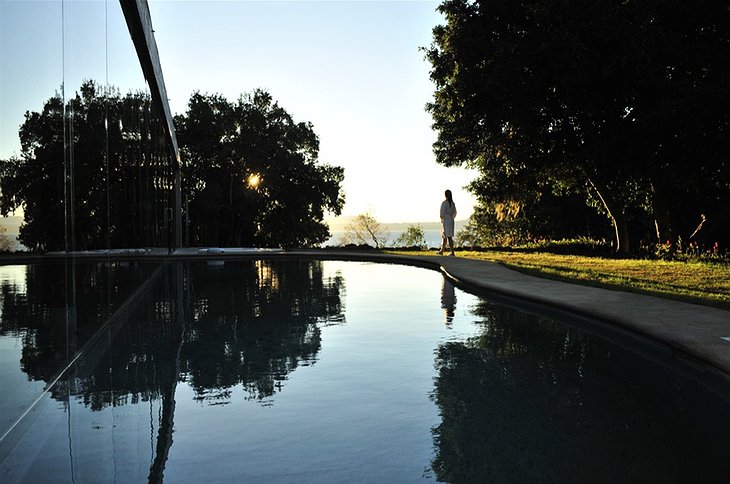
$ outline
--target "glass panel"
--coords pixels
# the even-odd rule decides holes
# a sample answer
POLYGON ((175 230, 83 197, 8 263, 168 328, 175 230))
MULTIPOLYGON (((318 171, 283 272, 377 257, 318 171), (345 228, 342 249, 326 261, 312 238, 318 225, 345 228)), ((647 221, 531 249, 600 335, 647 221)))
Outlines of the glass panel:
POLYGON ((18 217, 6 221, 12 240, 20 231, 22 243, 30 250, 45 252, 138 247, 167 247, 169 238, 172 192, 171 150, 158 115, 162 110, 153 107, 150 94, 119 1, 48 1, 44 2, 0 2, 0 53, 2 57, 0 76, 0 158, 2 162, 2 212, 18 217), (19 229, 21 217, 25 217, 25 225, 19 229))
POLYGON ((66 365, 77 356, 79 351, 129 299, 142 286, 159 267, 158 263, 128 261, 69 264, 65 261, 54 261, 40 264, 0 266, 0 380, 3 386, 3 395, 0 399, 0 437, 16 422, 66 365), (69 281, 75 278, 77 293, 71 294, 60 281, 69 281))

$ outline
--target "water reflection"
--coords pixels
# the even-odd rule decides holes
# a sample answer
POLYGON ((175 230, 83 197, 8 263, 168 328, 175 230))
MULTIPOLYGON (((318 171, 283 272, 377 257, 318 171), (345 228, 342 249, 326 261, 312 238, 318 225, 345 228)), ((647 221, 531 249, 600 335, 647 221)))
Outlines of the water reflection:
MULTIPOLYGON (((123 268, 116 262, 105 262, 78 264, 71 258, 64 261, 22 266, 3 266, 0 284, 0 341, 3 347, 3 354, 0 360, 0 373, 4 390, 0 405, 0 436, 4 433, 23 412, 55 378, 77 352, 99 329, 119 307, 154 270, 158 264, 130 263, 123 268)), ((58 393, 58 399, 65 399, 59 386, 58 393)))
POLYGON ((77 264, 70 260, 24 266, 15 276, 22 278, 22 284, 11 278, 0 281, 2 319, 0 321, 0 336, 14 336, 22 339, 21 367, 29 379, 49 382, 52 375, 67 362, 70 355, 74 354, 78 346, 88 340, 109 317, 112 312, 151 274, 156 265, 135 263, 119 271, 119 263, 102 262, 89 264, 77 264))
MULTIPOLYGON (((252 399, 264 400, 279 391, 288 374, 301 365, 312 365, 320 348, 320 326, 344 322, 340 298, 343 282, 340 276, 324 278, 320 262, 275 263, 264 261, 239 263, 228 263, 213 272, 203 262, 169 266, 157 291, 140 296, 131 315, 126 315, 108 341, 99 341, 76 368, 73 378, 64 380, 54 388, 54 394, 62 401, 67 392, 83 397, 84 404, 96 411, 111 405, 122 405, 159 397, 180 379, 194 388, 197 400, 210 404, 227 403, 232 388, 241 384, 252 399)), ((45 370, 43 377, 58 368, 53 357, 40 358, 44 351, 53 352, 59 345, 42 342, 55 337, 54 331, 39 331, 24 346, 24 351, 37 358, 45 370)))
MULTIPOLYGON (((106 289, 77 298, 75 309, 78 335, 85 333, 89 314, 114 314, 92 337, 74 342, 82 355, 52 390, 45 407, 40 404, 12 446, 0 440, 0 473, 5 481, 43 482, 51 467, 60 480, 81 482, 198 481, 261 481, 402 482, 432 478, 449 482, 518 481, 718 481, 730 471, 728 406, 698 385, 637 355, 564 324, 492 304, 448 286, 438 273, 387 265, 301 261, 228 261, 171 263, 159 269, 131 302, 109 312, 105 301, 130 266, 106 273, 93 264, 76 268, 77 279, 106 289), (455 306, 457 297, 463 309, 444 328, 444 309, 455 306), (347 326, 344 315, 345 277, 348 281, 347 326)), ((20 284, 2 283, 10 302, 3 302, 5 336, 17 335, 24 354, 35 357, 34 375, 49 375, 53 352, 63 348, 42 291, 53 291, 39 267, 29 269, 24 300, 20 284), (23 320, 39 315, 41 323, 31 327, 23 320)))
MULTIPOLYGON (((68 417, 69 455, 56 462, 69 462, 69 473, 90 476, 108 454, 103 441, 95 442, 104 432, 115 432, 123 418, 114 415, 114 409, 148 402, 150 439, 154 438, 150 456, 149 481, 161 480, 173 437, 176 387, 181 381, 193 388, 195 401, 208 405, 228 404, 235 386, 243 389, 249 398, 271 406, 275 394, 283 389, 288 374, 302 365, 314 365, 321 346, 321 327, 345 322, 340 294, 345 285, 340 274, 324 275, 322 262, 229 261, 212 269, 204 262, 168 265, 152 279, 155 287, 146 288, 124 306, 97 332, 69 372, 51 388, 51 397, 62 404, 68 417), (88 433, 83 424, 70 423, 81 418, 102 434, 88 433), (102 424, 109 409, 112 413, 111 423, 102 424), (73 457, 84 452, 83 467, 73 457), (78 402, 92 413, 75 411, 78 402), (99 452, 99 462, 87 456, 99 452)), ((67 360, 65 353, 82 345, 79 341, 68 347, 67 317, 51 309, 57 306, 64 311, 64 289, 55 282, 64 265, 28 266, 25 294, 13 293, 11 284, 3 284, 2 334, 14 334, 22 340, 21 370, 31 378, 49 382, 67 360)), ((104 264, 91 264, 78 268, 79 286, 87 289, 76 308, 77 335, 98 327, 108 314, 109 288, 118 288, 126 270, 114 271, 110 277, 99 277, 104 264)), ((143 409, 125 410, 123 419, 137 421, 126 426, 138 428, 143 409)), ((46 440, 48 436, 28 433, 25 438, 46 440)), ((142 442, 143 432, 134 437, 142 442)))
POLYGON ((340 323, 344 321, 340 292, 344 286, 341 276, 324 278, 321 263, 296 261, 286 262, 256 261, 252 263, 240 264, 229 262, 214 272, 199 263, 189 266, 192 287, 188 299, 190 315, 189 326, 181 352, 183 377, 195 390, 197 399, 210 404, 228 402, 231 387, 241 384, 251 399, 263 400, 281 390, 282 383, 288 374, 299 366, 313 364, 321 345, 320 325, 340 323))
POLYGON ((475 309, 483 327, 481 335, 462 341, 450 341, 439 346, 436 363, 438 373, 432 398, 438 406, 443 421, 432 430, 436 452, 432 465, 437 478, 449 482, 561 481, 580 482, 607 479, 611 476, 631 482, 666 482, 713 481, 730 472, 727 404, 695 382, 679 379, 677 375, 631 352, 559 323, 483 302, 475 309))
MULTIPOLYGON (((88 350, 82 365, 77 367, 72 393, 84 395, 84 401, 94 409, 138 400, 139 396, 160 393, 151 376, 166 381, 164 365, 179 364, 180 378, 194 387, 199 400, 209 402, 220 401, 231 387, 242 384, 252 398, 262 400, 278 391, 287 374, 300 366, 314 363, 321 344, 320 326, 344 322, 340 293, 343 289, 342 276, 324 277, 321 262, 230 262, 213 270, 203 262, 169 266, 156 291, 144 294, 134 302, 134 318, 127 314, 118 317, 113 344, 100 343, 93 349, 106 348, 107 353, 98 365, 92 363, 88 350), (117 369, 112 384, 105 376, 111 368, 117 369)), ((18 337, 22 346, 20 369, 29 379, 50 383, 53 377, 141 283, 146 280, 156 266, 136 263, 98 263, 73 265, 73 275, 69 275, 69 264, 27 265, 22 292, 18 283, 7 279, 0 282, 2 318, 0 322, 0 336, 18 337)), ((54 389, 62 400, 66 390, 60 386, 54 389)))
POLYGON ((442 283, 441 300, 441 307, 444 311, 445 317, 445 325, 450 328, 453 322, 455 313, 456 303, 455 287, 452 281, 444 275, 442 283))

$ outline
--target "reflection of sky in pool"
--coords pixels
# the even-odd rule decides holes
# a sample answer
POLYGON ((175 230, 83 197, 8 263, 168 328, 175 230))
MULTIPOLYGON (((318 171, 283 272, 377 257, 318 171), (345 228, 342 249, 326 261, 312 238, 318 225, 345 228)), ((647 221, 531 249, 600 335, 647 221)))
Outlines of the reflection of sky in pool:
POLYGON ((202 261, 170 264, 154 274, 151 287, 95 336, 91 336, 154 268, 124 265, 79 264, 71 276, 63 265, 0 272, 3 318, 0 332, 3 434, 68 360, 66 355, 91 342, 84 354, 0 444, 0 481, 133 482, 163 478, 171 482, 227 481, 322 482, 408 482, 426 479, 456 482, 520 480, 677 480, 718 478, 730 469, 730 406, 701 387, 633 353, 561 323, 494 304, 454 288, 437 272, 403 266, 331 261, 228 261, 218 265, 202 261), (74 311, 65 310, 57 291, 70 276, 77 280, 74 311), (77 328, 69 336, 65 323, 77 328))

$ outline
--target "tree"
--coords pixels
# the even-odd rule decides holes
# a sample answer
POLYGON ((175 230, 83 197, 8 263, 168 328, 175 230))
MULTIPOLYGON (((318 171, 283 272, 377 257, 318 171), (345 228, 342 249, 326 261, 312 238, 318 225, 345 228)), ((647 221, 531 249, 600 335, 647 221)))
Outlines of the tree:
POLYGON ((396 240, 397 245, 408 247, 424 247, 427 245, 423 229, 420 225, 409 225, 406 229, 396 240))
MULTIPOLYGON (((94 81, 85 81, 74 95, 66 101, 57 93, 47 101, 40 112, 27 112, 19 132, 22 155, 0 161, 0 214, 5 215, 21 207, 25 213, 18 240, 32 251, 77 250, 122 247, 167 246, 171 231, 167 212, 172 209, 172 169, 169 147, 163 144, 162 127, 148 95, 140 92, 121 95, 113 88, 100 88, 94 81)), ((265 92, 259 90, 232 103, 220 96, 192 95, 187 113, 176 118, 183 162, 182 172, 193 244, 280 246, 312 245, 325 241, 330 235, 323 218, 325 210, 339 215, 345 200, 341 188, 345 170, 317 162, 319 141, 310 123, 298 123, 265 92)))
POLYGON ((706 0, 691 5, 678 2, 599 2, 563 1, 447 0, 439 7, 447 22, 433 29, 434 41, 425 54, 432 65, 431 78, 437 84, 433 102, 427 106, 439 136, 433 147, 439 163, 449 166, 466 164, 480 170, 481 178, 472 188, 483 203, 512 202, 516 194, 557 189, 581 193, 611 219, 617 251, 629 251, 631 238, 644 238, 654 226, 676 231, 682 227, 696 227, 701 215, 712 212, 715 222, 730 214, 717 201, 730 193, 730 176, 727 164, 730 92, 725 88, 729 73, 725 60, 730 54, 730 13, 721 2, 706 0))
POLYGON ((595 209, 586 204, 586 195, 579 192, 555 193, 551 187, 543 187, 542 191, 536 188, 505 200, 496 195, 490 199, 481 194, 482 203, 478 203, 464 228, 456 234, 459 245, 478 246, 504 246, 521 245, 535 241, 585 237, 604 240, 611 237, 604 217, 595 213, 595 209))
POLYGON ((220 95, 192 94, 187 112, 175 118, 183 161, 184 189, 189 198, 189 208, 191 240, 196 244, 225 246, 229 245, 287 246, 316 245, 329 239, 329 229, 323 221, 325 210, 339 215, 344 204, 344 196, 341 187, 345 172, 342 168, 322 163, 318 160, 319 141, 311 123, 297 122, 264 90, 256 90, 232 103, 220 95))
POLYGON ((0 161, 0 213, 5 216, 22 206, 25 218, 19 230, 19 241, 31 250, 45 251, 165 245, 167 233, 164 212, 170 204, 170 185, 171 175, 169 151, 160 142, 161 124, 153 112, 151 100, 146 93, 131 92, 123 96, 113 88, 102 89, 92 80, 83 81, 78 91, 66 101, 57 93, 45 102, 40 112, 28 111, 20 128, 21 156, 0 161))
POLYGON ((372 243, 376 249, 384 247, 388 240, 387 235, 388 227, 377 221, 371 213, 368 212, 355 216, 350 223, 345 226, 345 234, 343 239, 345 243, 355 243, 369 245, 372 243))
POLYGON ((46 102, 41 112, 26 113, 24 122, 20 129, 20 136, 22 156, 18 158, 14 157, 0 162, 0 211, 4 217, 22 205, 24 209, 24 221, 19 230, 19 238, 22 244, 32 249, 62 249, 64 245, 64 210, 63 188, 64 184, 63 161, 63 139, 64 107, 62 98, 58 94, 46 102))

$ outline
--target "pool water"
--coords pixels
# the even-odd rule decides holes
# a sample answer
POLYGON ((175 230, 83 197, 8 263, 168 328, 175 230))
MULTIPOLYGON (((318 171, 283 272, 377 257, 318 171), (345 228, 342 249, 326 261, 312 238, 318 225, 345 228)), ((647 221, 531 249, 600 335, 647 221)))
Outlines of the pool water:
POLYGON ((48 266, 7 266, 0 268, 2 291, 0 331, 0 382, 3 386, 0 455, 0 482, 358 482, 653 481, 724 481, 730 470, 730 403, 700 384, 649 358, 582 330, 578 325, 508 307, 459 290, 436 271, 375 263, 281 259, 176 262, 157 267, 136 264, 75 264, 72 271, 48 266), (49 286, 65 288, 63 298, 48 299, 49 286))

